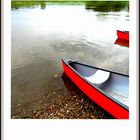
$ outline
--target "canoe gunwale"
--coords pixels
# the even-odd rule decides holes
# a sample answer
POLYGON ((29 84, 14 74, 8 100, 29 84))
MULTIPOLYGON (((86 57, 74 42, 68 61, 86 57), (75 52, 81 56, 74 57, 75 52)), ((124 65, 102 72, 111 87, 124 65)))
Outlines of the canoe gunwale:
MULTIPOLYGON (((70 65, 70 63, 75 63, 86 66, 92 68, 105 71, 112 73, 121 75, 129 77, 129 75, 122 73, 117 72, 105 69, 96 67, 94 66, 92 66, 82 63, 72 60, 70 60, 66 61, 62 59, 62 61, 68 65, 70 65)), ((75 69, 71 67, 77 74, 79 74, 75 69)), ((84 76, 79 75, 82 77, 84 76)))
POLYGON ((129 35, 129 31, 125 31, 117 30, 117 32, 128 33, 129 35))
POLYGON ((92 66, 77 62, 78 61, 70 60, 66 61, 62 59, 63 64, 64 63, 75 73, 82 79, 90 86, 95 89, 99 92, 104 96, 115 103, 115 104, 119 105, 119 106, 127 111, 129 111, 129 107, 119 101, 111 96, 106 94, 101 90, 100 90, 95 86, 88 81, 85 77, 81 75, 71 66, 70 67, 70 63, 75 63, 89 67, 100 70, 106 71, 111 73, 118 74, 124 76, 129 77, 129 75, 124 74, 108 70, 107 70, 100 68, 99 68, 92 66))

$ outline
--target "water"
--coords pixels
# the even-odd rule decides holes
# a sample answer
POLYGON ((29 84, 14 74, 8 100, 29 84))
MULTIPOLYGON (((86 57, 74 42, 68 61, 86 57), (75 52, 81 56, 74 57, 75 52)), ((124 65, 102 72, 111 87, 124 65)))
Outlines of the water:
MULTIPOLYGON (((59 105, 58 96, 64 98, 63 105, 67 103, 67 97, 70 93, 65 86, 62 78, 63 72, 61 64, 61 58, 66 59, 73 59, 84 63, 127 74, 129 73, 129 49, 126 47, 114 44, 117 38, 116 31, 117 29, 124 30, 129 30, 129 13, 125 10, 114 12, 99 12, 92 10, 87 10, 84 4, 76 5, 67 5, 49 4, 51 5, 46 5, 42 8, 38 5, 31 7, 21 7, 17 9, 13 9, 11 12, 12 16, 11 23, 12 21, 11 30, 12 28, 11 36, 12 40, 11 53, 11 64, 12 86, 11 92, 12 96, 11 106, 12 105, 11 115, 13 118, 32 117, 34 112, 49 108, 53 104, 58 112, 59 105)), ((95 106, 91 101, 89 105, 95 106)), ((57 118, 62 118, 59 114, 57 118)), ((84 97, 86 101, 89 98, 84 97)), ((78 118, 76 116, 72 118, 78 118)))

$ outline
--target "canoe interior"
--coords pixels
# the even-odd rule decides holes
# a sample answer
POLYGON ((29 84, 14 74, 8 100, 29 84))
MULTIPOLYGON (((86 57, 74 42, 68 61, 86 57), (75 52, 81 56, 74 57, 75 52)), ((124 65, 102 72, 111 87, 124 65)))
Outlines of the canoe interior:
MULTIPOLYGON (((99 84, 95 84, 88 82, 89 83, 93 86, 98 90, 111 99, 127 109, 129 108, 129 77, 126 75, 121 74, 113 72, 110 72, 110 76, 109 76, 108 80, 103 83, 99 84)), ((98 70, 100 69, 92 67, 82 64, 78 63, 79 62, 72 62, 68 64, 77 72, 77 73, 83 77, 88 77, 96 73, 97 69, 98 70)))

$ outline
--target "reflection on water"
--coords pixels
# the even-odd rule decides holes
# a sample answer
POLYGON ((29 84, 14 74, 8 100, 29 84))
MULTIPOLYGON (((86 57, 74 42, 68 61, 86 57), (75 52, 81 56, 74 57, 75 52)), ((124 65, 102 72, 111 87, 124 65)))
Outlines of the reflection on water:
POLYGON ((14 9, 27 8, 34 8, 38 6, 40 6, 41 9, 45 9, 46 8, 46 4, 48 3, 41 1, 43 2, 35 1, 27 1, 29 2, 25 1, 20 2, 22 1, 12 1, 11 4, 11 8, 14 9))
POLYGON ((129 2, 127 1, 118 1, 120 2, 116 1, 89 1, 87 2, 86 3, 86 9, 94 9, 92 10, 103 12, 114 11, 129 10, 129 2))
MULTIPOLYGON (((41 7, 40 2, 36 2, 36 4, 30 3, 21 6, 16 5, 11 12, 12 14, 12 27, 11 25, 12 33, 11 62, 12 72, 11 70, 12 78, 12 116, 19 118, 23 116, 27 116, 37 109, 39 110, 44 109, 50 105, 49 100, 49 96, 54 103, 58 96, 55 97, 56 94, 63 96, 67 95, 68 92, 63 84, 61 77, 63 70, 61 66, 61 58, 68 59, 72 59, 95 66, 113 70, 124 73, 128 74, 129 70, 128 66, 129 62, 129 52, 128 48, 124 47, 119 47, 119 45, 115 45, 114 42, 117 37, 116 33, 116 29, 123 30, 129 30, 129 15, 128 11, 106 12, 98 12, 91 10, 86 10, 84 3, 75 5, 67 4, 67 5, 42 3, 41 7)), ((74 103, 69 101, 69 107, 74 103)))
POLYGON ((128 47, 129 47, 129 41, 128 40, 124 40, 119 38, 117 38, 114 43, 119 45, 123 47, 123 46, 128 47))
POLYGON ((62 5, 84 5, 86 9, 92 9, 96 11, 105 12, 114 11, 129 10, 129 2, 127 1, 118 1, 120 2, 116 1, 96 1, 92 2, 94 1, 73 2, 65 2, 61 1, 55 2, 51 2, 35 1, 21 1, 23 2, 17 1, 12 1, 11 4, 12 9, 26 8, 33 8, 38 6, 42 9, 45 9, 47 5, 55 5, 53 4, 62 5))

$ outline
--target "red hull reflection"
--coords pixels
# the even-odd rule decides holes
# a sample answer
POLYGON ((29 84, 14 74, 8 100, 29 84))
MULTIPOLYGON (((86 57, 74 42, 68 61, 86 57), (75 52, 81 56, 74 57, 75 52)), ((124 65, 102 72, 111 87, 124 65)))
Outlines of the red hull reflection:
POLYGON ((129 47, 129 41, 128 40, 124 40, 119 38, 117 38, 114 44, 117 44, 122 46, 129 47))

